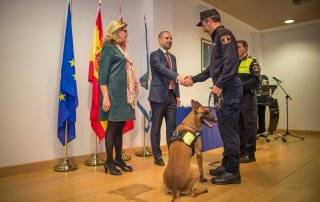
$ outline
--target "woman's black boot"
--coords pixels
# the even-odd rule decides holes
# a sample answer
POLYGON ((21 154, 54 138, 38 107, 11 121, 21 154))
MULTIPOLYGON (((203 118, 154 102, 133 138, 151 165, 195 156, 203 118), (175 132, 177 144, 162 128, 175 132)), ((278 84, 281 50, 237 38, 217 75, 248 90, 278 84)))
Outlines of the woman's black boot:
POLYGON ((122 130, 125 124, 125 122, 119 122, 118 129, 114 137, 115 141, 114 140, 115 145, 116 159, 115 157, 114 164, 117 166, 123 171, 126 172, 131 172, 133 170, 132 167, 127 165, 122 158, 122 130))
POLYGON ((132 172, 133 170, 133 168, 125 163, 125 161, 121 159, 122 160, 116 160, 115 159, 114 164, 119 167, 122 171, 127 172, 132 172))
POLYGON ((112 175, 122 175, 121 171, 120 170, 116 168, 115 164, 111 163, 105 163, 104 166, 106 174, 108 172, 112 175))

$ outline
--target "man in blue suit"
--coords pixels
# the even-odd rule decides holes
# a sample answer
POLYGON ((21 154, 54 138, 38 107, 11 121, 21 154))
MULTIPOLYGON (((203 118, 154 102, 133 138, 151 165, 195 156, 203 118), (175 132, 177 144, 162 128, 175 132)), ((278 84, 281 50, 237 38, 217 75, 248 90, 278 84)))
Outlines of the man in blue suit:
POLYGON ((166 138, 167 144, 169 147, 169 142, 173 132, 176 128, 176 109, 180 104, 180 98, 179 85, 180 81, 182 82, 184 77, 177 74, 176 59, 174 55, 168 52, 172 45, 172 37, 170 31, 161 31, 158 37, 160 48, 150 54, 150 63, 152 75, 151 85, 149 93, 149 98, 152 114, 151 141, 152 150, 154 157, 154 163, 160 166, 164 166, 165 164, 162 158, 162 152, 160 146, 160 131, 162 123, 163 118, 165 118, 166 126, 166 138))

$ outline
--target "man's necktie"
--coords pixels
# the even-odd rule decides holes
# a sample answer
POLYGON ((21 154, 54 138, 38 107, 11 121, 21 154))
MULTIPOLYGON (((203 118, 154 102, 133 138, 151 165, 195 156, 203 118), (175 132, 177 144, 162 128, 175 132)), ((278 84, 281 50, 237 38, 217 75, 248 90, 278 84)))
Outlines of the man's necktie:
MULTIPOLYGON (((169 52, 167 52, 165 53, 167 62, 170 69, 172 70, 172 63, 171 58, 169 52)), ((173 80, 169 80, 169 89, 175 89, 175 82, 173 80)))
POLYGON ((172 69, 171 58, 169 52, 167 52, 165 53, 167 62, 170 69, 172 69))

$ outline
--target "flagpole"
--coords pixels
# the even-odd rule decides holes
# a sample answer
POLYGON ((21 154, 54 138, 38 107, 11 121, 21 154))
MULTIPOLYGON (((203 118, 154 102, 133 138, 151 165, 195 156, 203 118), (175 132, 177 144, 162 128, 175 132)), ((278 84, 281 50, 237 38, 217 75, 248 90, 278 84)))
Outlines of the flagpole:
POLYGON ((90 166, 99 166, 104 165, 104 161, 98 158, 97 151, 98 137, 94 134, 92 134, 96 136, 95 141, 95 151, 92 155, 91 158, 86 161, 85 160, 85 165, 90 166))
POLYGON ((122 11, 121 0, 118 0, 119 8, 120 20, 122 20, 122 11))
MULTIPOLYGON (((78 166, 75 164, 69 161, 67 154, 67 152, 68 146, 67 148, 68 142, 68 135, 66 131, 65 130, 64 145, 64 154, 65 152, 64 160, 60 163, 54 167, 54 171, 60 172, 64 172, 73 171, 78 169, 78 166)), ((66 121, 66 130, 68 127, 68 121, 66 121)))
MULTIPOLYGON (((137 156, 144 157, 151 156, 152 154, 150 147, 148 147, 147 148, 145 138, 146 140, 146 135, 148 132, 149 128, 149 124, 147 128, 146 127, 146 117, 149 117, 148 112, 144 110, 142 106, 141 106, 138 101, 138 106, 142 112, 143 116, 143 146, 141 150, 135 152, 136 157, 137 156)), ((147 65, 147 72, 143 74, 143 75, 140 79, 140 83, 143 88, 148 89, 149 69, 149 62, 148 39, 148 33, 147 24, 146 15, 144 15, 145 34, 146 55, 147 65)), ((149 123, 149 118, 148 121, 149 123)))
MULTIPOLYGON (((125 161, 130 161, 131 160, 131 156, 127 154, 123 151, 122 152, 122 159, 125 161)), ((118 0, 119 8, 119 12, 120 16, 119 17, 120 20, 124 20, 122 18, 122 7, 121 2, 122 1, 118 0)))
POLYGON ((145 141, 146 137, 145 124, 145 118, 143 115, 143 126, 144 124, 143 129, 144 129, 143 132, 144 130, 143 141, 143 145, 142 149, 136 152, 135 153, 136 157, 137 156, 143 157, 152 156, 151 150, 150 148, 146 146, 145 141))

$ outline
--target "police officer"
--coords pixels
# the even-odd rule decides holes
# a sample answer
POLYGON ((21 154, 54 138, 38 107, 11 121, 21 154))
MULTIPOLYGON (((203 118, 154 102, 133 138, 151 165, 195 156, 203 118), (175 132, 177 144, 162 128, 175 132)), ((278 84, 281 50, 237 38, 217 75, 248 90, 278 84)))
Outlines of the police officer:
POLYGON ((239 184, 241 181, 239 166, 240 150, 240 143, 238 131, 238 123, 240 108, 240 98, 242 94, 242 82, 237 76, 239 62, 236 43, 236 40, 232 32, 224 27, 221 23, 220 15, 216 9, 210 9, 200 13, 200 21, 197 26, 203 26, 203 31, 210 34, 212 39, 213 45, 212 54, 210 64, 206 69, 206 70, 191 78, 192 79, 191 83, 202 82, 211 77, 214 84, 212 91, 213 95, 221 96, 222 94, 224 100, 221 108, 217 112, 218 120, 218 125, 224 146, 224 151, 222 165, 216 169, 210 170, 210 174, 216 176, 210 180, 214 184, 239 184))
POLYGON ((237 41, 237 45, 240 63, 238 71, 238 74, 243 84, 243 95, 240 101, 240 114, 239 123, 240 145, 240 163, 248 163, 256 161, 255 157, 256 145, 257 118, 257 102, 256 91, 259 87, 260 67, 257 60, 248 55, 248 43, 244 40, 237 41))

